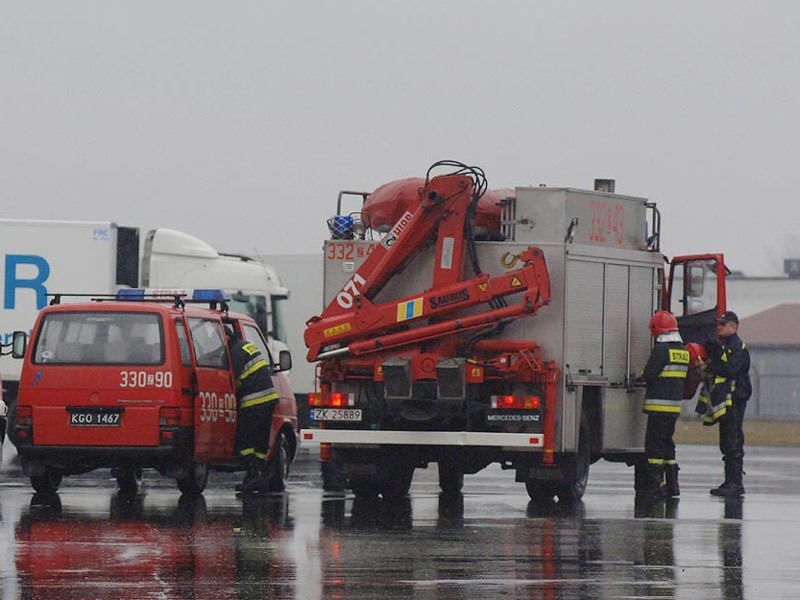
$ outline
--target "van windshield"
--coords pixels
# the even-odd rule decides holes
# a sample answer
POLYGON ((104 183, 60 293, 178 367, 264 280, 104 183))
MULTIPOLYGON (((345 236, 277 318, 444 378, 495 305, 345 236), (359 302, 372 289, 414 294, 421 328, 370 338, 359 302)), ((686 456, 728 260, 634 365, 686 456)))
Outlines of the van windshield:
POLYGON ((108 364, 153 365, 163 363, 163 334, 159 315, 146 313, 70 312, 49 314, 45 316, 33 353, 33 362, 37 364, 108 364))

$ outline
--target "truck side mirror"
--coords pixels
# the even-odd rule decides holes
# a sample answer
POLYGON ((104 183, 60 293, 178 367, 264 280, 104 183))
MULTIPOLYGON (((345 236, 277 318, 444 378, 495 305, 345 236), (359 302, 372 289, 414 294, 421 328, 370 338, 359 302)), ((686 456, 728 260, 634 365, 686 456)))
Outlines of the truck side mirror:
POLYGON ((18 359, 24 357, 27 345, 27 334, 22 331, 13 331, 12 352, 12 357, 18 359))
POLYGON ((286 371, 291 370, 292 366, 292 360, 290 352, 287 350, 281 350, 279 353, 279 359, 278 366, 280 371, 286 371))

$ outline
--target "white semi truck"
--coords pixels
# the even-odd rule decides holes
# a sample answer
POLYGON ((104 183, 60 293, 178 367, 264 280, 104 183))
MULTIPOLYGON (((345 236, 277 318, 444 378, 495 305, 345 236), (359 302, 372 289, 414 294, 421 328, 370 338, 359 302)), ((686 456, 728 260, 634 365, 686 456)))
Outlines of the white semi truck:
MULTIPOLYGON (((3 283, 0 293, 0 344, 11 344, 14 330, 30 332, 39 311, 50 301, 53 294, 114 294, 119 288, 138 287, 180 289, 203 288, 223 289, 230 299, 230 309, 252 316, 270 339, 271 350, 287 349, 280 307, 289 292, 281 284, 275 271, 268 265, 245 256, 220 253, 207 243, 184 232, 161 228, 149 231, 141 244, 139 228, 119 226, 112 222, 86 222, 0 219, 0 273, 3 283)), ((2 356, 0 360, 5 402, 10 405, 16 397, 21 361, 13 361, 10 356, 2 356)), ((65 297, 64 301, 81 300, 75 296, 65 297)))

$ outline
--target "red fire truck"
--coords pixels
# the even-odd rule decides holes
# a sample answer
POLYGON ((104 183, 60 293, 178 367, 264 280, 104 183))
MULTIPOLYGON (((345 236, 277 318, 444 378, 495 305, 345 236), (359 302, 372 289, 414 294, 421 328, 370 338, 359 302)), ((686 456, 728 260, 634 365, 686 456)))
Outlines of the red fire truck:
POLYGON ((452 494, 461 490, 464 474, 474 473, 495 462, 512 471, 534 500, 578 500, 586 489, 590 464, 598 459, 642 465, 645 418, 642 412, 644 389, 634 384, 635 375, 643 369, 653 343, 647 326, 654 311, 664 308, 675 312, 685 341, 699 341, 714 333, 714 319, 725 310, 725 266, 721 253, 673 258, 668 274, 660 247, 660 214, 654 202, 615 193, 613 180, 596 180, 596 190, 523 186, 500 194, 488 192, 482 169, 448 161, 435 164, 424 178, 406 180, 363 195, 363 206, 350 215, 340 211, 329 222, 332 235, 324 247, 324 313, 308 320, 305 336, 309 361, 317 361, 318 389, 309 399, 314 427, 301 431, 302 438, 321 443, 324 485, 333 488, 344 482, 358 496, 407 494, 414 470, 437 462, 441 489, 452 494), (454 167, 451 174, 432 176, 433 168, 454 167))
POLYGON ((183 493, 201 493, 205 487, 210 469, 233 471, 244 469, 234 452, 237 417, 237 404, 225 329, 230 327, 247 340, 256 344, 271 363, 273 380, 280 399, 274 413, 268 458, 271 462, 270 490, 282 490, 298 445, 295 398, 282 371, 291 369, 291 356, 283 350, 276 365, 256 322, 248 316, 229 312, 221 292, 213 290, 172 290, 121 290, 115 297, 63 304, 59 295, 38 315, 23 365, 16 417, 12 425, 24 471, 37 492, 55 492, 64 476, 108 467, 123 491, 136 491, 144 468, 151 468, 174 479, 183 493))

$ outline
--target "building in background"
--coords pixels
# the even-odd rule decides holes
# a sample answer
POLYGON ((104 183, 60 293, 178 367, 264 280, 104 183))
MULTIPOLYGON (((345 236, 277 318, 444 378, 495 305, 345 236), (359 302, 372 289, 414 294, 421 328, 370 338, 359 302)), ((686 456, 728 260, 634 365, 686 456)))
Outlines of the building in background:
MULTIPOLYGON (((740 335, 745 342, 751 357, 751 379, 753 387, 753 393, 749 403, 748 416, 769 419, 785 419, 800 420, 800 303, 784 303, 741 319, 739 330, 740 335)), ((800 295, 796 295, 796 299, 800 300, 800 295)))

